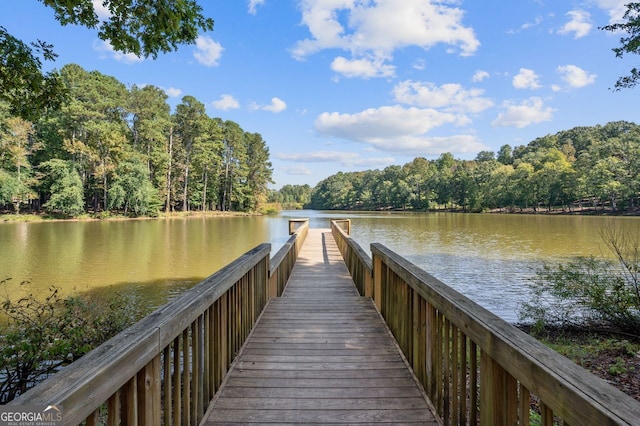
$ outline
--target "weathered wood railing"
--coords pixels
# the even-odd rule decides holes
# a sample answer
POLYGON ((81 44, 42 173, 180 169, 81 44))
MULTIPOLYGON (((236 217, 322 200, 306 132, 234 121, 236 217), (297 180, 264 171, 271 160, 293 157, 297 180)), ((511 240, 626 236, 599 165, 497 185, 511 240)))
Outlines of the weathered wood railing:
POLYGON ((371 259, 368 255, 349 235, 351 227, 351 223, 349 219, 333 219, 331 228, 333 237, 352 277, 358 291, 361 296, 372 297, 372 263, 371 259))
MULTIPOLYGON (((405 356, 445 424, 520 425, 538 424, 591 425, 640 424, 640 403, 575 364, 462 295, 381 244, 372 244, 373 290, 375 301, 405 356)), ((356 243, 349 239, 349 251, 358 252, 350 246, 356 243)), ((339 224, 332 223, 334 234, 339 224)))
POLYGON ((289 222, 289 233, 291 236, 283 246, 271 259, 270 264, 271 266, 269 276, 269 292, 271 297, 280 296, 283 292, 299 253, 308 233, 309 223, 309 219, 291 219, 289 222))
POLYGON ((53 377, 30 390, 9 404, 62 405, 65 424, 88 424, 193 425, 199 423, 228 369, 270 297, 281 294, 282 281, 286 282, 300 245, 308 229, 308 224, 302 224, 279 252, 270 269, 270 244, 263 244, 246 253, 189 290, 67 367, 53 377), (276 284, 272 289, 270 277, 277 277, 276 284))

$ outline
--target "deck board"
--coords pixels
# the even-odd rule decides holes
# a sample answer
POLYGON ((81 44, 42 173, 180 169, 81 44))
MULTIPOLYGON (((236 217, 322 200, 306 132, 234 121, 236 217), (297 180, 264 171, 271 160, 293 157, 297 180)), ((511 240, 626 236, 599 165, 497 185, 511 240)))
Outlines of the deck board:
POLYGON ((359 296, 329 230, 311 229, 297 261, 283 296, 270 301, 209 409, 202 424, 209 425, 248 423, 255 424, 411 424, 438 425, 428 403, 371 300, 359 296))

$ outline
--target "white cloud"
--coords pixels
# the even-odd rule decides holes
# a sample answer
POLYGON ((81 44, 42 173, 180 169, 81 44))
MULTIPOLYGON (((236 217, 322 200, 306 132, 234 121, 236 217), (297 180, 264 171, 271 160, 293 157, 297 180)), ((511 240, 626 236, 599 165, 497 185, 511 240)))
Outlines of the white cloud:
POLYGON ((386 106, 378 108, 371 108, 355 114, 323 113, 316 119, 315 124, 316 129, 319 133, 353 141, 366 143, 378 150, 418 155, 436 154, 447 151, 459 153, 477 151, 485 148, 472 136, 453 136, 446 138, 427 137, 426 133, 435 128, 448 124, 459 124, 461 120, 458 115, 444 112, 440 112, 434 109, 406 108, 399 106, 386 106))
POLYGON ((219 64, 219 60, 224 49, 220 44, 209 37, 205 36, 199 36, 196 40, 196 49, 194 52, 194 56, 198 62, 206 66, 216 66, 219 64))
POLYGON ((505 101, 503 105, 505 109, 491 124, 495 127, 511 127, 522 128, 533 124, 552 120, 554 110, 549 107, 545 107, 541 98, 537 97, 532 97, 518 104, 510 101, 505 101))
POLYGON ((537 74, 532 70, 524 68, 521 68, 518 74, 513 77, 512 83, 515 88, 520 89, 537 89, 541 87, 538 80, 539 78, 537 74))
POLYGON ((612 24, 621 21, 624 14, 627 9, 625 5, 630 2, 627 0, 595 0, 595 2, 600 8, 604 10, 608 13, 610 18, 609 23, 612 24))
POLYGON ((557 71, 561 76, 562 80, 566 82, 571 88, 581 88, 594 83, 596 78, 596 74, 590 74, 586 71, 574 65, 568 65, 564 66, 558 66, 557 71))
POLYGON ((227 94, 222 94, 219 100, 211 102, 215 109, 223 110, 236 109, 240 107, 239 101, 232 96, 233 95, 227 94))
POLYGON ((393 0, 364 1, 356 0, 303 0, 301 4, 302 16, 302 23, 308 27, 312 37, 297 42, 291 53, 297 59, 303 59, 307 56, 325 49, 340 49, 350 52, 352 57, 349 61, 365 58, 374 58, 379 61, 391 59, 394 50, 409 46, 418 46, 426 50, 441 43, 456 47, 462 56, 474 55, 480 44, 472 28, 463 25, 463 11, 456 7, 451 7, 445 4, 450 2, 430 0, 404 0, 400 2, 393 0))
POLYGON ((264 110, 269 111, 274 113, 278 113, 285 110, 287 106, 286 104, 287 103, 282 100, 276 97, 275 97, 271 99, 271 104, 263 107, 264 110))
POLYGON ((170 87, 166 89, 163 89, 167 95, 167 96, 171 98, 175 98, 179 97, 182 93, 182 90, 172 87, 170 87))
POLYGON ((439 87, 432 83, 426 82, 415 82, 408 80, 398 84, 394 87, 393 92, 396 101, 411 105, 430 108, 440 108, 450 112, 466 112, 477 113, 485 110, 493 106, 493 102, 489 99, 480 96, 485 92, 481 89, 465 89, 459 84, 452 83, 444 84, 439 87))
POLYGON ((249 13, 255 15, 257 12, 257 7, 265 4, 265 0, 249 0, 249 4, 248 11, 249 13))
POLYGON ((374 157, 372 158, 362 157, 359 153, 338 151, 314 151, 316 152, 296 153, 282 153, 276 154, 276 158, 283 160, 304 163, 323 163, 334 162, 344 166, 376 167, 376 166, 392 164, 396 159, 392 157, 374 157))
POLYGON ((490 74, 488 72, 480 70, 479 70, 475 72, 472 78, 472 81, 475 82, 480 82, 490 77, 490 74))
POLYGON ((312 173, 311 169, 303 165, 296 165, 294 166, 286 166, 282 168, 285 173, 289 175, 311 175, 312 173))
POLYGON ((270 104, 266 105, 261 105, 254 102, 250 107, 251 110, 260 110, 269 111, 274 113, 278 113, 284 111, 287 107, 286 102, 276 97, 273 97, 270 104))
POLYGON ((544 18, 540 16, 537 16, 534 20, 533 22, 527 22, 522 25, 521 25, 520 29, 523 30, 524 30, 535 27, 541 24, 544 20, 544 18))
POLYGON ((588 12, 580 10, 569 11, 566 15, 571 19, 558 31, 561 34, 573 34, 575 39, 583 37, 589 34, 593 26, 590 19, 590 15, 588 12))
POLYGON ((368 59, 356 59, 350 60, 338 55, 331 64, 331 69, 336 72, 350 78, 353 77, 361 77, 366 79, 374 77, 390 77, 395 75, 395 67, 390 65, 385 65, 381 59, 370 60, 368 59))
POLYGON ((111 13, 108 8, 106 8, 103 4, 103 0, 92 0, 93 7, 95 12, 97 16, 100 21, 105 21, 111 17, 111 13))
POLYGON ((280 153, 276 154, 276 157, 282 160, 313 163, 318 162, 334 162, 338 161, 341 162, 355 158, 359 156, 359 154, 351 152, 331 151, 314 151, 316 152, 298 153, 280 153))
POLYGON ((424 60, 420 58, 415 61, 412 66, 414 69, 422 71, 422 70, 426 69, 426 64, 424 60))
POLYGON ((109 42, 100 40, 96 40, 93 44, 93 49, 101 54, 100 57, 103 59, 107 57, 111 57, 117 61, 129 64, 140 62, 144 60, 144 58, 134 55, 136 54, 130 53, 124 54, 124 53, 116 51, 113 47, 109 42))

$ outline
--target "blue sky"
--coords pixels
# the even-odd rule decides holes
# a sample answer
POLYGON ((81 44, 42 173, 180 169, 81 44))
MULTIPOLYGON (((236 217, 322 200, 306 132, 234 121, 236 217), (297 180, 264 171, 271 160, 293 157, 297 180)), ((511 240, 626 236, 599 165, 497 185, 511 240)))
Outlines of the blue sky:
POLYGON ((200 36, 198 42, 152 60, 119 54, 98 38, 95 30, 72 26, 60 27, 50 10, 36 0, 0 1, 0 25, 24 41, 47 40, 59 55, 57 62, 45 66, 59 68, 70 62, 114 77, 129 86, 151 84, 165 89, 173 109, 184 95, 192 95, 206 105, 209 116, 235 121, 246 131, 260 133, 270 149, 276 189, 285 184, 314 184, 336 172, 382 168, 394 164, 402 165, 419 155, 432 160, 449 151, 457 158, 472 159, 482 150, 497 151, 503 144, 523 145, 540 136, 579 126, 591 126, 619 120, 638 121, 637 90, 611 91, 616 79, 640 62, 640 57, 616 58, 611 49, 618 46, 619 36, 597 29, 621 18, 626 0, 400 0, 199 0, 206 14, 215 20, 214 31, 200 36))

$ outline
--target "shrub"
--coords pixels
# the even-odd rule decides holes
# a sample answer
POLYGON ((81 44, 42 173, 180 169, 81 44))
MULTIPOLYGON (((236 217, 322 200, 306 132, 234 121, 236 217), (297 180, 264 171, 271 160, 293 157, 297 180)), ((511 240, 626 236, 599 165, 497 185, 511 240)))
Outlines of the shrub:
POLYGON ((620 228, 610 227, 602 230, 600 235, 606 245, 612 252, 616 261, 591 257, 578 257, 564 264, 545 265, 537 271, 532 279, 533 283, 531 301, 522 305, 519 313, 520 321, 532 321, 537 328, 548 324, 564 326, 609 326, 619 330, 634 333, 640 328, 640 241, 639 236, 620 228))
MULTIPOLYGON (((0 357, 3 361, 0 371, 0 403, 8 402, 53 374, 65 365, 72 362, 137 321, 141 315, 132 298, 118 294, 110 296, 108 300, 87 296, 72 296, 62 299, 58 288, 50 287, 48 296, 43 300, 35 297, 31 294, 16 301, 12 301, 7 297, 3 303, 3 311, 9 321, 0 336, 0 357)), ((0 281, 5 288, 9 279, 0 281)))

